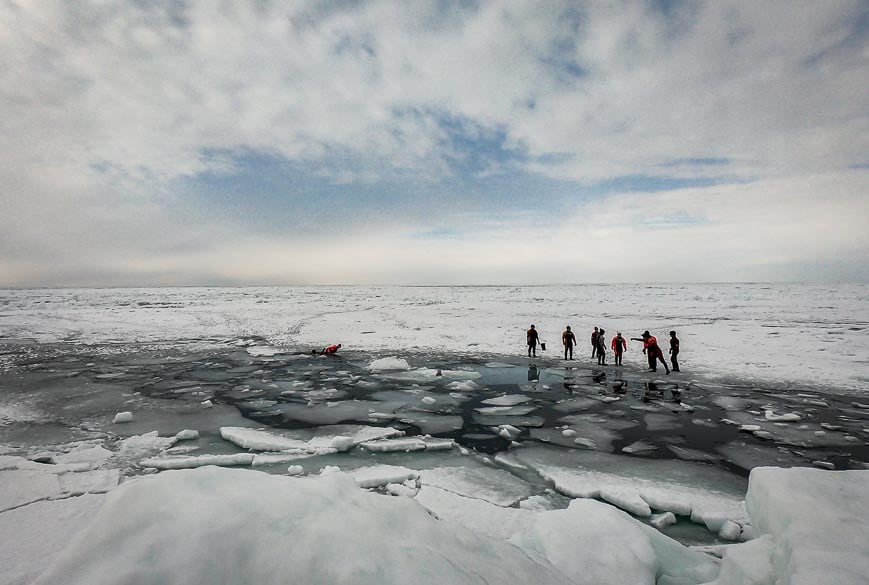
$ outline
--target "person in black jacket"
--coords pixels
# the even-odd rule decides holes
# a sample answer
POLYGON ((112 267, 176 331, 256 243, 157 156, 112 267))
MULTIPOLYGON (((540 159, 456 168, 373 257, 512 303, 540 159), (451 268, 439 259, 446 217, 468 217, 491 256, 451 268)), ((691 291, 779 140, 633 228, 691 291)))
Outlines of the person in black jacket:
POLYGON ((679 353, 680 342, 676 335, 676 331, 670 331, 670 347, 669 351, 670 355, 670 359, 672 364, 672 371, 676 372, 680 371, 677 357, 679 353))
POLYGON ((536 356, 536 347, 539 340, 539 336, 534 324, 533 323, 527 331, 526 337, 528 348, 528 357, 536 356))
POLYGON ((598 365, 605 365, 606 353, 606 343, 605 330, 601 328, 598 335, 597 340, 598 345, 597 348, 598 365))
POLYGON ((564 347, 564 359, 567 360, 569 355, 569 359, 573 361, 573 348, 576 343, 576 338, 574 334, 571 330, 571 326, 566 326, 566 330, 562 333, 562 340, 564 347))

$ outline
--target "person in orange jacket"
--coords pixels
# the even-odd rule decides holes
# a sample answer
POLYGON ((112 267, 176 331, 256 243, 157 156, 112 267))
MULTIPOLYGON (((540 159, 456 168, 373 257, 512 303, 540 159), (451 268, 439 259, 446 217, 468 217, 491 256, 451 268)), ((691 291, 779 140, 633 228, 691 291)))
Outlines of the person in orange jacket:
POLYGON ((668 366, 664 358, 662 350, 658 345, 656 337, 651 335, 647 329, 642 335, 641 338, 632 338, 632 340, 641 341, 643 342, 643 351, 647 356, 649 367, 649 371, 653 372, 657 370, 656 365, 659 359, 664 366, 667 374, 671 374, 668 366))
POLYGON ((617 335, 612 338, 611 345, 611 349, 613 350, 614 354, 615 365, 620 366, 622 365, 622 353, 627 349, 626 339, 622 336, 621 332, 617 332, 617 335))
POLYGON ((330 355, 335 354, 342 346, 340 343, 338 344, 334 344, 329 346, 325 348, 321 351, 321 354, 330 355))

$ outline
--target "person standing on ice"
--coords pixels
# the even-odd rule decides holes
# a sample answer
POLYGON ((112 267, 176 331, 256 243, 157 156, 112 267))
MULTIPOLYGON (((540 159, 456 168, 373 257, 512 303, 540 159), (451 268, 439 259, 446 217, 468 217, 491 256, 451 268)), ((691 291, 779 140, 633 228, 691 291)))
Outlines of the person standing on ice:
POLYGON ((653 372, 657 371, 656 364, 659 359, 664 366, 667 374, 670 373, 669 367, 664 359, 662 350, 658 345, 656 337, 651 335, 647 329, 642 335, 641 338, 632 338, 632 340, 641 341, 643 342, 643 351, 647 356, 649 367, 649 371, 653 372))
POLYGON ((606 349, 606 345, 605 330, 601 328, 598 335, 597 340, 598 345, 597 348, 598 365, 605 365, 606 349))
POLYGON ((531 324, 530 328, 527 330, 526 337, 528 348, 528 357, 536 357, 536 347, 539 340, 539 336, 534 324, 531 324))
POLYGON ((569 359, 573 361, 573 346, 577 344, 576 338, 574 334, 571 330, 571 326, 566 326, 566 330, 562 333, 562 340, 564 347, 564 359, 567 360, 569 355, 569 359))
POLYGON ((611 344, 611 348, 614 353, 615 366, 622 366, 622 355, 626 348, 627 347, 626 340, 622 335, 621 332, 617 332, 616 336, 612 338, 611 344))
POLYGON ((592 353, 591 357, 594 358, 597 352, 598 346, 599 328, 595 326, 591 335, 592 353))
POLYGON ((676 335, 676 331, 670 331, 670 347, 669 351, 670 355, 670 359, 672 364, 672 372, 678 372, 680 371, 677 357, 679 353, 680 342, 676 335))

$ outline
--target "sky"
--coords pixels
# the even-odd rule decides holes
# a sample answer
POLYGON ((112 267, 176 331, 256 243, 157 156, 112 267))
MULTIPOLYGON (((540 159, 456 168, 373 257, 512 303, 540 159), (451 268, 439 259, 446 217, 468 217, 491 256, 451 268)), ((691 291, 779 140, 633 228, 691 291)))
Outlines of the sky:
POLYGON ((415 1, 39 1, 0 1, 0 286, 284 285, 305 284, 518 284, 759 281, 869 282, 869 5, 865 1, 703 2, 415 1))

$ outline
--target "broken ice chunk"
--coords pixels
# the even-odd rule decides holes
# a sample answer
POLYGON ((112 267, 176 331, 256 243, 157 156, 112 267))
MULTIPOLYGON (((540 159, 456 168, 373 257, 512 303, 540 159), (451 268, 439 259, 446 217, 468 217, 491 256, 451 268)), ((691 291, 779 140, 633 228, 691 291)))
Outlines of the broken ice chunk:
POLYGON ((185 429, 185 430, 180 431, 175 435, 176 439, 181 440, 194 440, 199 438, 199 434, 198 430, 185 429))
POLYGON ((211 455, 172 457, 158 457, 145 459, 140 463, 144 467, 151 467, 163 470, 188 469, 200 467, 208 465, 225 466, 247 466, 251 465, 254 459, 254 455, 250 453, 239 453, 235 454, 211 455))
POLYGON ((304 468, 300 465, 290 465, 287 470, 287 474, 291 476, 298 476, 304 474, 304 468))
POLYGON ((801 420, 801 415, 794 413, 788 413, 777 415, 771 410, 765 410, 765 416, 766 420, 770 421, 779 422, 792 422, 801 420))
POLYGON ((651 514, 651 510, 647 502, 640 496, 639 492, 632 490, 628 490, 608 488, 600 489, 600 497, 611 504, 636 516, 643 517, 649 517, 651 514))
POLYGON ((741 532, 741 528, 740 525, 730 520, 726 520, 719 531, 719 537, 724 540, 728 540, 732 541, 739 540, 741 532))
POLYGON ((502 437, 508 440, 515 440, 521 434, 521 430, 513 426, 508 424, 500 425, 498 426, 499 431, 498 434, 502 437))
POLYGON ((120 412, 115 415, 113 421, 115 424, 133 422, 133 416, 132 412, 128 411, 123 411, 125 412, 120 412))
POLYGON ((671 512, 666 512, 664 513, 652 515, 650 520, 650 524, 659 530, 666 526, 674 524, 677 522, 676 516, 671 512))
POLYGON ((515 395, 505 395, 488 399, 482 401, 483 404, 494 406, 513 406, 529 402, 532 398, 522 395, 515 395))
POLYGON ((656 446, 641 440, 639 440, 623 448, 622 451, 630 454, 647 452, 657 450, 656 446))
POLYGON ((403 482, 409 479, 415 479, 419 477, 419 472, 405 467, 389 465, 376 465, 353 470, 350 474, 361 488, 373 488, 403 482))
POLYGON ((393 357, 387 357, 378 359, 371 362, 368 367, 369 371, 377 373, 381 372, 409 370, 410 366, 407 361, 401 358, 393 357))
POLYGON ((392 439, 364 442, 359 445, 370 452, 393 452, 402 451, 406 452, 422 450, 426 450, 426 443, 422 440, 416 437, 408 437, 406 438, 392 439))

